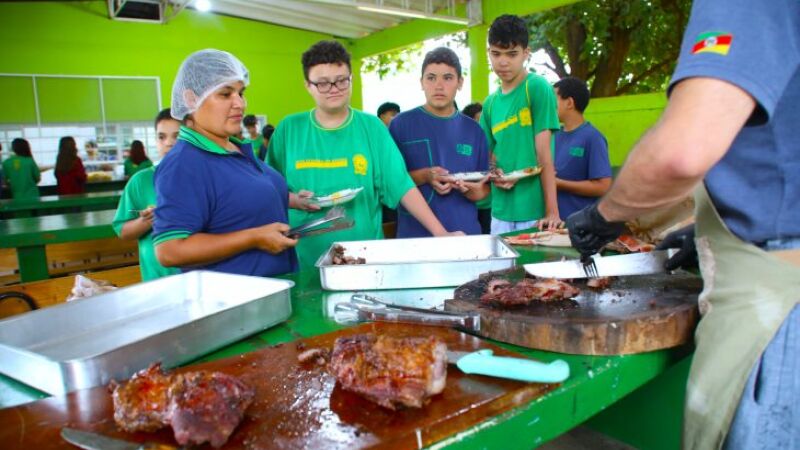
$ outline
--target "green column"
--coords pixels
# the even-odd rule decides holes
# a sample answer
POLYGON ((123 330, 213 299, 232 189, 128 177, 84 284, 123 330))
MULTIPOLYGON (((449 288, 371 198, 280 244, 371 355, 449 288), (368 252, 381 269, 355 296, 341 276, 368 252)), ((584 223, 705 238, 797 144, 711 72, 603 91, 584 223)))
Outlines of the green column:
POLYGON ((37 245, 35 246, 26 246, 17 248, 17 254, 21 283, 42 280, 49 278, 47 263, 46 251, 44 245, 37 245))
POLYGON ((479 25, 470 28, 468 31, 468 44, 470 49, 471 61, 470 71, 471 87, 471 95, 473 101, 483 102, 489 93, 488 79, 489 73, 489 65, 487 51, 487 39, 488 25, 479 25))
POLYGON ((361 74, 362 58, 354 58, 351 60, 352 80, 352 85, 351 106, 356 109, 363 109, 362 90, 362 83, 361 74))

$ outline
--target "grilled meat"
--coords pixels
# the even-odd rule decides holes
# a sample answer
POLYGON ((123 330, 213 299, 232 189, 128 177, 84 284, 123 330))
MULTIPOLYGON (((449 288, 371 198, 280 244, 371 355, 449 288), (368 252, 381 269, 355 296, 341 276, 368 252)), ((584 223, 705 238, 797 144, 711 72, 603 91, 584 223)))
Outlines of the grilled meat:
POLYGON ((414 337, 398 338, 367 334, 340 338, 336 340, 329 365, 329 369, 344 389, 355 392, 384 407, 393 410, 399 407, 421 407, 433 396, 443 391, 446 381, 446 345, 436 337, 414 337))
POLYGON ((254 391, 235 377, 221 373, 200 371, 174 375, 162 372, 161 363, 156 363, 137 373, 128 381, 120 384, 111 382, 115 421, 121 429, 130 432, 144 431, 152 432, 171 424, 178 444, 198 444, 208 441, 216 448, 224 444, 243 416, 244 411, 253 400, 254 391))
POLYGON ((332 265, 348 265, 365 264, 366 262, 365 258, 361 257, 354 257, 345 255, 345 249, 343 246, 336 244, 333 249, 332 260, 332 265))
POLYGON ((587 282, 587 286, 591 289, 599 291, 607 289, 610 285, 613 277, 598 277, 596 278, 590 278, 587 282))
POLYGON ((507 307, 512 306, 525 306, 534 301, 550 302, 574 298, 580 293, 579 289, 563 281, 555 279, 536 279, 526 278, 516 283, 501 279, 493 279, 488 282, 485 293, 480 298, 481 302, 507 307))
POLYGON ((244 412, 253 401, 254 391, 235 377, 217 372, 199 371, 176 375, 168 393, 171 399, 168 412, 176 441, 181 445, 198 445, 208 441, 215 449, 223 445, 244 416, 244 412))
POLYGON ((145 369, 138 372, 127 382, 123 384, 112 382, 110 386, 113 390, 112 396, 114 407, 114 420, 122 429, 129 432, 144 431, 154 431, 164 426, 166 422, 166 414, 169 401, 168 390, 173 378, 163 372, 160 363, 156 363, 145 369))

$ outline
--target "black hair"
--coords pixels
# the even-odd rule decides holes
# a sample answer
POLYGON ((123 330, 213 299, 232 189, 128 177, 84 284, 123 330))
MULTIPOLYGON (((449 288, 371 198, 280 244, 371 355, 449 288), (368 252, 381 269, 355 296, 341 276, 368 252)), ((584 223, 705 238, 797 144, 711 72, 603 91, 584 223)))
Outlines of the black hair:
POLYGON ((15 138, 12 142, 12 152, 18 156, 25 157, 31 157, 32 159, 32 154, 29 142, 27 140, 20 138, 15 138))
POLYGON ((459 79, 462 78, 462 67, 458 57, 454 51, 447 47, 438 47, 428 52, 425 57, 422 64, 422 76, 424 76, 425 70, 428 65, 442 63, 440 64, 445 64, 455 69, 456 72, 459 79))
POLYGON ((75 164, 75 161, 79 159, 76 143, 74 138, 70 136, 65 136, 59 139, 59 147, 56 160, 55 171, 56 174, 65 173, 72 169, 75 164))
POLYGON ((264 139, 269 140, 274 132, 275 128, 272 124, 268 124, 263 127, 262 128, 261 133, 264 139))
POLYGON ((160 111, 155 118, 154 122, 154 126, 157 127, 160 122, 166 120, 172 120, 177 121, 176 119, 171 116, 171 108, 167 108, 160 111))
POLYGON ((308 80, 309 72, 312 67, 322 64, 345 64, 351 72, 350 55, 342 44, 337 41, 329 40, 323 40, 314 44, 302 54, 302 63, 305 79, 308 80))
POLYGON ((488 31, 488 44, 507 49, 520 45, 523 49, 529 47, 529 30, 524 20, 518 16, 512 15, 501 15, 494 20, 488 31))
POLYGON ((590 93, 586 83, 581 79, 574 77, 565 77, 555 83, 554 87, 558 89, 558 95, 563 99, 573 98, 576 110, 583 113, 588 105, 590 97, 590 93))
POLYGON ((256 126, 257 126, 257 118, 253 115, 252 114, 244 116, 243 120, 243 124, 245 127, 256 126))
POLYGON ((462 113, 470 118, 475 119, 475 116, 482 111, 482 106, 480 102, 476 102, 467 105, 463 110, 462 113))
POLYGON ((400 112, 400 108, 398 104, 391 102, 386 102, 382 104, 378 108, 377 112, 377 116, 379 117, 385 113, 387 112, 394 111, 395 113, 399 113, 400 112))

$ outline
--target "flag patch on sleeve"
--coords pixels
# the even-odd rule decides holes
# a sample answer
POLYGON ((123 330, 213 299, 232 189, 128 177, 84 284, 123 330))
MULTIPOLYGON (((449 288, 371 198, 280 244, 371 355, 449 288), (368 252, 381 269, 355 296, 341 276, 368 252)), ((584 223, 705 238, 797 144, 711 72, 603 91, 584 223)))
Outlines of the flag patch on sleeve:
POLYGON ((715 53, 726 56, 731 46, 733 35, 729 33, 719 32, 706 32, 698 35, 692 49, 692 54, 707 53, 715 53))

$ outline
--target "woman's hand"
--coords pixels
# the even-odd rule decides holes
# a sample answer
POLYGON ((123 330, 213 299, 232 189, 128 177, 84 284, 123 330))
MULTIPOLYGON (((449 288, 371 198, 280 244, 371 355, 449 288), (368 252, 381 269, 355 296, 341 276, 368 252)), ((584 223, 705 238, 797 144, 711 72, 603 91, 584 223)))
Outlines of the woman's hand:
POLYGON ((279 223, 274 223, 251 229, 254 235, 255 243, 255 247, 271 254, 277 254, 289 248, 296 246, 297 240, 286 236, 290 228, 287 224, 279 223))
POLYGON ((313 191, 301 190, 296 193, 289 193, 289 208, 311 212, 321 210, 321 206, 311 201, 311 200, 314 195, 313 191))

